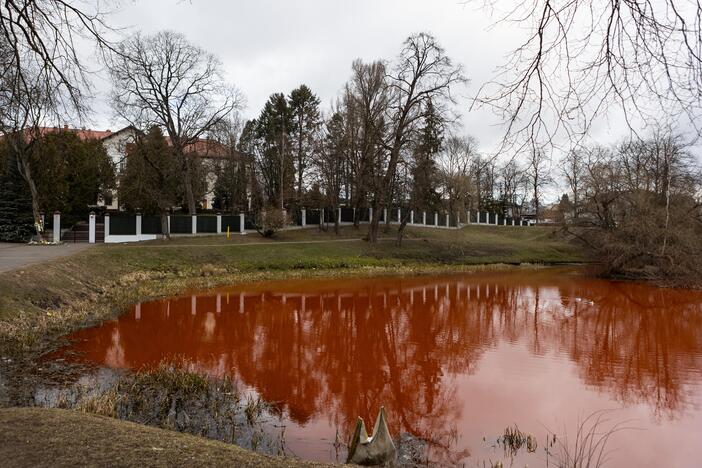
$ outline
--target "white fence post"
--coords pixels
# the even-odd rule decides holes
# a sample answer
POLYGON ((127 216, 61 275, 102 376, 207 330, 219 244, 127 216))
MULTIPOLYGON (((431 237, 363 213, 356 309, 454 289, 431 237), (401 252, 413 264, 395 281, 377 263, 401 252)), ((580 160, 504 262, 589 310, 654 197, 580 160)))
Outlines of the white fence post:
POLYGON ((513 217, 511 221, 512 226, 515 226, 515 220, 513 217))
POLYGON ((137 240, 139 241, 141 240, 142 230, 142 214, 140 213, 136 213, 135 220, 136 225, 135 229, 137 240))
POLYGON ((410 213, 410 224, 414 224, 414 210, 411 210, 410 213))
POLYGON ((305 227, 306 225, 306 209, 302 208, 304 209, 301 209, 301 223, 302 227, 305 227))
POLYGON ((434 225, 437 226, 438 226, 438 212, 435 212, 434 215, 434 225))
POLYGON ((447 229, 450 225, 450 213, 448 212, 446 212, 446 216, 445 227, 447 227, 447 229))
POLYGON ((388 222, 388 212, 387 208, 384 208, 383 215, 383 222, 388 222))
POLYGON ((422 220, 423 218, 422 224, 425 225, 426 225, 426 211, 423 211, 423 216, 422 220))
POLYGON ((401 208, 397 208, 397 213, 398 223, 401 223, 402 218, 401 217, 401 208))
POLYGON ((466 212, 467 216, 466 224, 471 224, 470 211, 471 210, 467 210, 466 212))
POLYGON ((198 234, 197 233, 197 215, 192 215, 191 218, 191 229, 192 235, 198 234))
POLYGON ((96 221, 95 214, 92 210, 89 215, 89 237, 88 242, 92 244, 96 243, 96 221))
POLYGON ((338 210, 337 217, 338 222, 340 225, 341 221, 341 207, 340 207, 336 210, 338 210))
POLYGON ((369 222, 371 222, 373 218, 373 208, 371 207, 369 207, 369 222))
POLYGON ((218 213, 217 216, 217 234, 221 234, 222 232, 222 215, 218 213))
POLYGON ((494 213, 495 219, 495 220, 494 224, 497 225, 499 224, 499 218, 498 213, 494 213))
POLYGON ((106 213, 104 217, 104 243, 108 243, 109 236, 110 232, 110 217, 109 213, 106 213))
POLYGON ((61 236, 61 232, 60 213, 59 211, 55 211, 53 215, 53 242, 56 243, 60 242, 61 236))
POLYGON ((240 213, 239 218, 240 216, 240 233, 243 234, 245 233, 245 215, 244 213, 240 213))

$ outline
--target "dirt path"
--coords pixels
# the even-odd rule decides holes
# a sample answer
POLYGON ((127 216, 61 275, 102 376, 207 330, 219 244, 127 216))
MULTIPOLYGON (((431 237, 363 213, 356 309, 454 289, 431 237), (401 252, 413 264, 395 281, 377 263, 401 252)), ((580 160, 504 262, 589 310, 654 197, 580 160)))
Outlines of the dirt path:
POLYGON ((55 245, 36 245, 5 243, 0 243, 0 273, 17 269, 30 265, 43 262, 77 253, 93 246, 87 243, 82 243, 55 245))
POLYGON ((92 415, 70 410, 31 408, 0 409, 0 464, 4 467, 72 467, 76 466, 161 467, 185 466, 242 467, 315 467, 329 466, 290 459, 261 455, 232 445, 195 436, 141 425, 110 418, 92 415))

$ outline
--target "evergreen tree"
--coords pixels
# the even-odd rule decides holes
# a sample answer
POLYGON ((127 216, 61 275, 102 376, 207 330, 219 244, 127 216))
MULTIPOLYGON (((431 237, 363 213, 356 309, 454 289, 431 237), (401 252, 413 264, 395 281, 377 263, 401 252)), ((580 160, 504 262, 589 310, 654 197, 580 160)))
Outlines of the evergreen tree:
POLYGON ((119 197, 122 204, 130 210, 140 210, 146 214, 164 214, 179 202, 183 191, 181 187, 180 165, 174 162, 173 152, 160 129, 154 126, 145 135, 138 135, 135 143, 129 147, 125 168, 120 181, 119 189, 119 197))
POLYGON ((7 242, 25 242, 29 240, 34 231, 31 196, 29 188, 17 169, 17 163, 16 158, 7 144, 0 144, 0 241, 7 242))
POLYGON ((315 136, 321 124, 319 105, 321 100, 304 84, 292 91, 289 98, 289 105, 292 118, 291 144, 295 159, 296 177, 296 200, 299 205, 303 196, 305 172, 311 160, 315 136))
POLYGON ((437 175, 436 158, 442 148, 443 142, 443 120, 438 114, 431 100, 427 100, 423 118, 423 126, 420 131, 419 139, 413 153, 414 158, 412 170, 412 193, 411 197, 413 205, 419 209, 429 209, 435 207, 440 200, 436 191, 437 181, 437 175))
POLYGON ((254 155, 258 161, 258 167, 264 182, 264 186, 268 203, 282 209, 286 201, 294 191, 294 168, 291 149, 290 136, 293 127, 292 116, 288 102, 282 93, 277 93, 270 96, 257 121, 255 150, 254 155))
POLYGON ((81 140, 73 131, 58 131, 39 136, 31 147, 30 163, 34 180, 39 190, 38 196, 39 206, 46 212, 61 211, 63 218, 71 222, 86 219, 89 207, 96 204, 98 197, 106 193, 115 186, 115 176, 113 164, 101 142, 96 139, 81 140))

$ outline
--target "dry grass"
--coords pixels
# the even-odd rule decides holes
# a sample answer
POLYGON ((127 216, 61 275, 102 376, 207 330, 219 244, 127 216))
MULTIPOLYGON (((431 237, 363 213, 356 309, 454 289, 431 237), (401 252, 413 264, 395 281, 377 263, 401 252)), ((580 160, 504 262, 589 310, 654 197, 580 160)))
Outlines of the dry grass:
POLYGON ((168 467, 176 466, 299 467, 328 466, 322 464, 262 455, 228 444, 191 435, 174 432, 110 418, 92 415, 70 410, 29 408, 0 409, 0 459, 3 467, 71 467, 75 466, 168 467))

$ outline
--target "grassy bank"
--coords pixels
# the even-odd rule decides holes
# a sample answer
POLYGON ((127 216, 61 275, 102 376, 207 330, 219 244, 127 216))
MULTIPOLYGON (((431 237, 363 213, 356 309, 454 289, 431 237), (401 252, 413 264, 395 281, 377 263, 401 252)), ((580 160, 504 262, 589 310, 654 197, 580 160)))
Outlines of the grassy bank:
POLYGON ((5 467, 26 466, 49 466, 53 467, 74 466, 149 466, 158 467, 195 465, 200 466, 281 467, 312 467, 325 465, 262 455, 228 444, 199 437, 75 411, 55 409, 23 408, 0 409, 0 459, 5 467))

